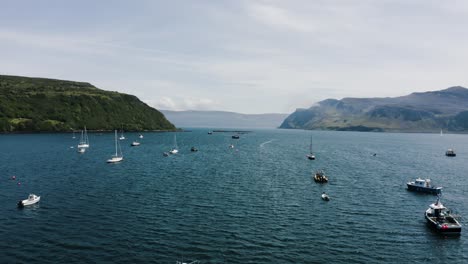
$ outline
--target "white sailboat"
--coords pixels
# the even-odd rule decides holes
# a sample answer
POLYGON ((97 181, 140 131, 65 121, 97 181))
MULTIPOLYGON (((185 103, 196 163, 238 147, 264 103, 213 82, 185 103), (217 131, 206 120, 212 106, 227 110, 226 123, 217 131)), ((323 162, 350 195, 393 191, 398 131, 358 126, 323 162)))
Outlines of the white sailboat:
POLYGON ((123 127, 121 131, 121 137, 120 135, 119 140, 125 140, 126 139, 123 132, 124 132, 123 127))
POLYGON ((86 126, 84 128, 84 132, 82 129, 81 134, 80 141, 78 145, 78 148, 89 148, 89 141, 87 133, 86 126))
POLYGON ((119 162, 123 160, 123 157, 121 149, 117 139, 117 130, 115 130, 115 155, 112 156, 110 160, 109 158, 107 161, 107 163, 115 163, 119 162), (118 149, 119 151, 120 149, 120 155, 119 153, 118 149))
POLYGON ((311 135, 310 146, 310 153, 307 155, 306 155, 308 159, 313 160, 315 160, 315 155, 313 154, 312 147, 312 137, 311 135))
POLYGON ((176 137, 176 134, 174 134, 174 147, 168 152, 171 154, 176 154, 178 153, 178 149, 176 137))
POLYGON ((75 133, 75 131, 73 131, 73 135, 72 138, 75 139, 76 138, 75 133))

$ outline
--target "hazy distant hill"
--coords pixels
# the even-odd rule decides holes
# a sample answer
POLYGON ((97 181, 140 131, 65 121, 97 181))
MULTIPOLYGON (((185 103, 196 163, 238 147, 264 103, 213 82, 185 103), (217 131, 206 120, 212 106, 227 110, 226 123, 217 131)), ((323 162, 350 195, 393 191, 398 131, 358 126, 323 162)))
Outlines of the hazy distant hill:
POLYGON ((436 132, 441 130, 457 132, 468 131, 468 89, 458 86, 449 88, 444 90, 410 94, 410 95, 392 98, 345 98, 341 100, 329 99, 320 102, 307 109, 298 109, 286 118, 280 128, 322 129, 335 130, 374 131, 430 132, 436 132))
POLYGON ((241 114, 232 112, 218 111, 180 111, 160 110, 166 117, 169 120, 179 127, 197 127, 220 128, 277 128, 288 115, 286 114, 241 114))
POLYGON ((101 90, 88 83, 49 79, 0 75, 0 132, 37 131, 68 131, 80 129, 85 125, 91 130, 109 130, 118 129, 122 127, 126 130, 172 130, 176 128, 160 112, 142 102, 136 96, 101 90))

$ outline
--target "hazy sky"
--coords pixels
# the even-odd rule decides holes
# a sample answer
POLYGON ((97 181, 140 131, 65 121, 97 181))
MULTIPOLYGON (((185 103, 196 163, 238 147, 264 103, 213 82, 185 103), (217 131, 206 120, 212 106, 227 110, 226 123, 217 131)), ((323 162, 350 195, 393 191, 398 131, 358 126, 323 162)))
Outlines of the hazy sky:
POLYGON ((224 110, 245 113, 290 112, 327 98, 400 96, 416 91, 437 90, 457 85, 468 86, 468 1, 392 0, 362 0, 246 1, 193 0, 169 1, 106 1, 102 0, 80 1, 44 0, 14 1, 0 0, 0 74, 55 78, 89 82, 102 89, 134 94, 146 103, 159 109, 182 110, 224 110))

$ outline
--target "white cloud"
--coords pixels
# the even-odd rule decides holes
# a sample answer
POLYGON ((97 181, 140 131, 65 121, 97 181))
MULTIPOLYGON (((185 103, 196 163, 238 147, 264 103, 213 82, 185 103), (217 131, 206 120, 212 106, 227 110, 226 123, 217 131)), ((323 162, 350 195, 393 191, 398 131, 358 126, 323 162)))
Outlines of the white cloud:
POLYGON ((207 98, 198 98, 188 97, 182 98, 178 97, 176 98, 172 98, 164 96, 159 99, 151 101, 146 102, 157 109, 178 111, 187 110, 216 110, 220 109, 221 105, 217 102, 211 99, 207 98))

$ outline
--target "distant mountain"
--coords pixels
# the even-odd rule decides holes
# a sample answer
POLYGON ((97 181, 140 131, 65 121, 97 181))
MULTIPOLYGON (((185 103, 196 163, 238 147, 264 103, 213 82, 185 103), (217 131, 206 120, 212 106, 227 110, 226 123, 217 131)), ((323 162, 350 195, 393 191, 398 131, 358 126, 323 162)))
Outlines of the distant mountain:
POLYGON ((443 90, 418 93, 392 98, 345 98, 340 100, 328 99, 321 101, 307 109, 298 109, 284 120, 280 128, 318 129, 333 130, 372 131, 430 132, 436 132, 440 130, 458 132, 468 132, 468 89, 458 86, 443 90))
POLYGON ((286 114, 243 114, 231 112, 219 111, 179 111, 161 110, 162 113, 172 122, 179 127, 197 127, 220 128, 277 128, 288 115, 286 114))
POLYGON ((49 79, 0 75, 0 132, 68 131, 81 129, 86 125, 89 130, 110 130, 122 128, 126 130, 174 130, 175 126, 168 121, 159 111, 146 105, 135 96, 121 93, 101 90, 88 83, 49 79))

